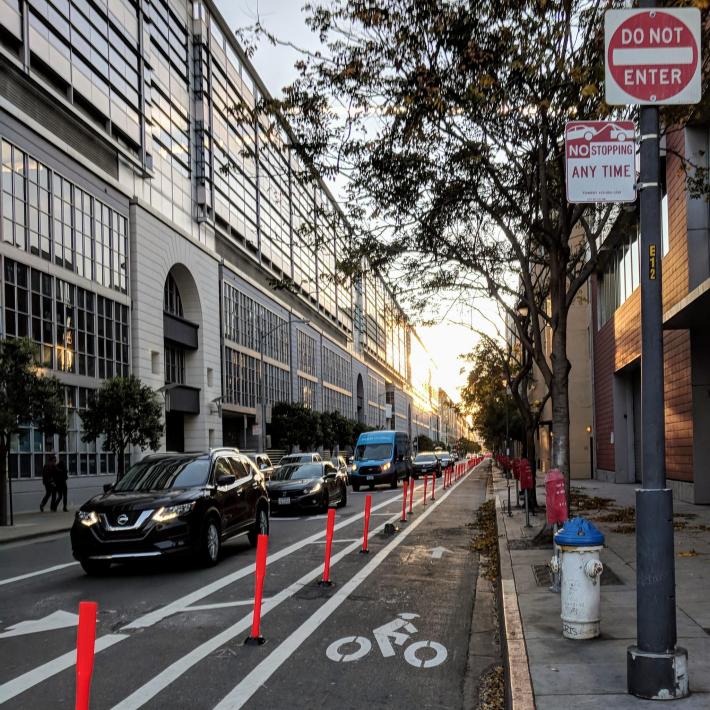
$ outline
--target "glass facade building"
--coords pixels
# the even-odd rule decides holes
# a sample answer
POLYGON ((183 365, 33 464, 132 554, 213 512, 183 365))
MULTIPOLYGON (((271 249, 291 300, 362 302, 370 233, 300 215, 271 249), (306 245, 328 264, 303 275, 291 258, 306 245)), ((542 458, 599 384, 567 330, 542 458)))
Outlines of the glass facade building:
MULTIPOLYGON (((32 337, 41 366, 57 374, 65 387, 69 434, 49 441, 27 426, 13 440, 10 468, 17 479, 37 479, 46 453, 53 449, 65 457, 71 477, 113 474, 116 457, 101 451, 101 442, 82 444, 80 412, 105 378, 132 373, 165 395, 166 421, 181 431, 169 438, 172 447, 203 447, 223 441, 253 447, 260 402, 296 401, 383 426, 387 390, 397 389, 399 402, 413 399, 413 381, 431 380, 431 373, 414 378, 411 354, 412 331, 384 277, 372 271, 354 285, 336 278, 336 263, 344 257, 349 225, 323 183, 299 160, 287 123, 262 117, 254 108, 267 91, 211 0, 0 0, 0 99, 0 213, 1 337, 32 337), (239 435, 225 431, 239 421, 239 435)), ((417 407, 396 421, 409 430, 427 406, 419 396, 417 407)))

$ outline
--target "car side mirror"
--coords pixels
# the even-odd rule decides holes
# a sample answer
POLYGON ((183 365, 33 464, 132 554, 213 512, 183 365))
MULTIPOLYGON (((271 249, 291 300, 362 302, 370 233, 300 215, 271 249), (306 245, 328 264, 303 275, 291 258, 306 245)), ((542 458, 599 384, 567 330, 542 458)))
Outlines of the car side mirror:
POLYGON ((261 463, 260 466, 260 470, 265 470, 269 467, 264 463, 261 463))
POLYGON ((328 478, 335 478, 337 474, 337 472, 335 471, 328 471, 330 472, 326 472, 325 477, 328 478))
POLYGON ((103 491, 104 493, 108 493, 113 488, 113 484, 108 483, 103 485, 103 491))
POLYGON ((236 477, 231 474, 227 474, 221 475, 217 478, 217 486, 228 486, 234 484, 236 481, 236 477))

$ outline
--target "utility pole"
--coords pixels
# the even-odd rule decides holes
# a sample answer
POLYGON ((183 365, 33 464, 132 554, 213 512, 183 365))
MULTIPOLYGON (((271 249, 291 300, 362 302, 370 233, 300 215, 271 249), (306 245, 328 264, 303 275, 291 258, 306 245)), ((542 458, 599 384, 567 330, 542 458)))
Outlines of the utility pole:
MULTIPOLYGON (((664 396, 661 256, 662 252, 660 155, 659 146, 659 107, 641 104, 639 125, 640 139, 640 174, 638 187, 640 192, 641 348, 642 487, 636 491, 637 628, 637 644, 627 649, 627 680, 629 692, 641 698, 670 699, 688 696, 687 651, 677 646, 672 490, 666 487, 665 462, 664 396)), ((655 0, 641 0, 639 7, 655 8, 655 0)))

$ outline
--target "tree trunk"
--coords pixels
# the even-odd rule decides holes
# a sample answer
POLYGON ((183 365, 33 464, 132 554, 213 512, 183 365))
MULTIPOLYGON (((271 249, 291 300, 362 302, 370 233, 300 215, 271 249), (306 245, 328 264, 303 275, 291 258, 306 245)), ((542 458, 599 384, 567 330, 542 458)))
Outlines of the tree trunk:
POLYGON ((8 480, 7 457, 9 446, 3 437, 0 437, 0 526, 6 526, 9 524, 8 503, 8 480))
POLYGON ((123 478, 125 471, 125 445, 117 454, 117 482, 123 478))
POLYGON ((567 313, 564 307, 558 310, 557 327, 553 330, 551 359, 552 371, 552 379, 550 388, 552 405, 552 444, 551 467, 558 469, 564 474, 567 493, 569 501, 570 479, 570 460, 569 437, 570 424, 569 407, 569 374, 571 367, 567 357, 566 349, 567 343, 567 313))
POLYGON ((526 457, 530 463, 533 480, 533 487, 531 492, 530 503, 531 509, 534 514, 537 504, 536 484, 537 464, 535 442, 535 436, 537 425, 533 423, 525 426, 525 439, 526 457))

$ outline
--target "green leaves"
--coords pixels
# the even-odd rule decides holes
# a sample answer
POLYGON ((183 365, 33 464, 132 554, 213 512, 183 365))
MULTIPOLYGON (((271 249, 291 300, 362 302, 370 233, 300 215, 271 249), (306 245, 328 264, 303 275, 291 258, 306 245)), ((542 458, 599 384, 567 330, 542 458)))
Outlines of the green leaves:
POLYGON ((116 377, 106 380, 89 401, 87 408, 81 415, 83 430, 82 441, 91 442, 104 435, 103 450, 113 452, 119 455, 119 474, 122 474, 123 455, 127 446, 136 446, 143 450, 147 448, 154 450, 159 448, 163 430, 162 416, 163 402, 157 393, 139 380, 135 375, 124 377, 116 377))

